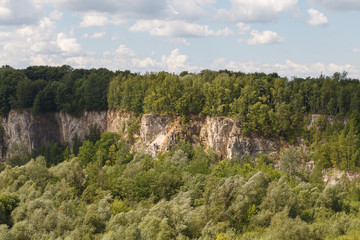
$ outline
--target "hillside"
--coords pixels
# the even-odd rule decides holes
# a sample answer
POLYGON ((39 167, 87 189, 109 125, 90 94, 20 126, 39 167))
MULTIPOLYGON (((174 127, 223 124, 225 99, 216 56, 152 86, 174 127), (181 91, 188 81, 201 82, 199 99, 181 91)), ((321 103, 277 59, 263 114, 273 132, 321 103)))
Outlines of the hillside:
MULTIPOLYGON (((130 152, 128 143, 118 134, 109 132, 100 135, 93 131, 82 144, 62 152, 52 147, 48 151, 36 152, 47 157, 38 156, 21 166, 8 166, 0 172, 0 236, 4 239, 199 239, 328 239, 359 239, 360 219, 359 215, 360 199, 359 179, 348 180, 344 178, 337 182, 328 184, 323 181, 321 168, 308 169, 306 163, 312 155, 292 147, 281 150, 279 155, 258 154, 256 158, 245 154, 240 158, 219 160, 218 154, 210 150, 206 153, 202 147, 193 148, 188 142, 182 142, 165 153, 157 155, 157 159, 141 151, 130 152)), ((8 159, 8 164, 21 163, 14 160, 21 159, 19 155, 8 159)))
POLYGON ((360 167, 360 82, 355 79, 348 79, 344 73, 326 77, 287 80, 275 74, 203 71, 197 74, 184 72, 179 75, 164 73, 135 74, 128 71, 114 72, 104 69, 73 69, 69 66, 55 67, 33 67, 21 70, 4 67, 0 70, 1 127, 0 136, 0 239, 246 239, 360 239, 360 187, 358 174, 360 167))

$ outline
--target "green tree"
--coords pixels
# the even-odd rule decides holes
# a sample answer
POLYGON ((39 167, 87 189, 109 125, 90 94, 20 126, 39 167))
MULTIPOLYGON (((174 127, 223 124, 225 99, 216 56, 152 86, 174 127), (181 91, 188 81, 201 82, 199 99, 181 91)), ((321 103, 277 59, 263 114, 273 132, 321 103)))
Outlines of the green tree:
POLYGON ((79 149, 79 152, 78 157, 80 161, 84 166, 88 163, 93 161, 95 155, 96 149, 94 145, 91 141, 88 140, 87 139, 79 149))

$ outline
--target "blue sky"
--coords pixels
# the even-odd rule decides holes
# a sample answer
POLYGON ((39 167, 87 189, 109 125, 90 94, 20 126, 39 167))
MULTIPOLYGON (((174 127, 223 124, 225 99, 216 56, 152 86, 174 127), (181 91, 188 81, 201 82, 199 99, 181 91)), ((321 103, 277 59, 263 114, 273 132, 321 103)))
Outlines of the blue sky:
POLYGON ((247 72, 276 72, 283 76, 291 77, 296 76, 301 77, 325 75, 346 71, 350 77, 360 78, 360 0, 183 0, 15 0, 0 0, 0 64, 21 68, 33 65, 50 65, 54 66, 67 64, 77 68, 96 68, 103 67, 113 70, 131 70, 135 72, 166 71, 178 73, 182 71, 198 72, 204 69, 226 69, 247 72))

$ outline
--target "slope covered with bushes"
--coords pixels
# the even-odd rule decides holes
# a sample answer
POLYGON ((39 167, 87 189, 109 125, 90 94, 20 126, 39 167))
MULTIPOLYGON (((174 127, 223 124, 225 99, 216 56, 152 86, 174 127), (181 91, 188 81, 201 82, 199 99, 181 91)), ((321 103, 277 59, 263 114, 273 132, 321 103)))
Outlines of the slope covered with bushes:
POLYGON ((93 141, 87 140, 80 147, 76 157, 73 152, 64 155, 65 161, 47 168, 46 159, 40 156, 22 166, 14 167, 7 166, 0 174, 0 236, 4 239, 116 239, 290 239, 358 239, 360 235, 360 186, 358 180, 351 182, 344 180, 334 185, 323 183, 320 169, 316 168, 311 172, 306 170, 305 163, 310 156, 294 148, 285 149, 277 156, 258 155, 255 159, 245 155, 240 159, 227 159, 220 162, 214 153, 205 153, 201 147, 193 148, 188 143, 182 143, 171 151, 158 156, 157 160, 141 152, 131 153, 125 141, 117 134, 107 133, 93 141), (280 160, 280 170, 274 169, 274 163, 280 160))

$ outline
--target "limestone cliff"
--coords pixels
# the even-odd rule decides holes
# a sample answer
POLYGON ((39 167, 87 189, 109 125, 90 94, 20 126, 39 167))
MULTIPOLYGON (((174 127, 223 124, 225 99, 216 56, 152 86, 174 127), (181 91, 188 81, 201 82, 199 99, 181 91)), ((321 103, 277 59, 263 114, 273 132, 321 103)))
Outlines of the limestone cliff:
MULTIPOLYGON (((255 155, 261 152, 269 153, 278 151, 280 147, 280 141, 272 139, 266 139, 259 137, 246 137, 241 134, 241 123, 229 117, 191 116, 186 124, 179 118, 172 115, 150 114, 144 114, 141 119, 137 119, 139 122, 137 131, 130 133, 134 135, 135 143, 132 149, 137 150, 142 149, 154 156, 161 151, 167 151, 179 141, 183 139, 189 141, 195 145, 200 144, 206 149, 212 149, 219 153, 220 157, 229 157, 240 156, 246 153, 251 155, 255 155)), ((101 132, 120 132, 129 138, 129 126, 133 124, 136 119, 129 113, 122 113, 110 110, 106 112, 85 112, 77 116, 73 116, 63 112, 34 115, 26 111, 22 112, 11 111, 7 118, 1 119, 2 131, 0 131, 0 153, 3 160, 5 156, 5 150, 15 143, 21 143, 25 145, 29 151, 38 148, 42 145, 47 145, 53 142, 62 143, 71 143, 75 136, 77 135, 79 139, 84 139, 90 128, 96 124, 101 132)))

